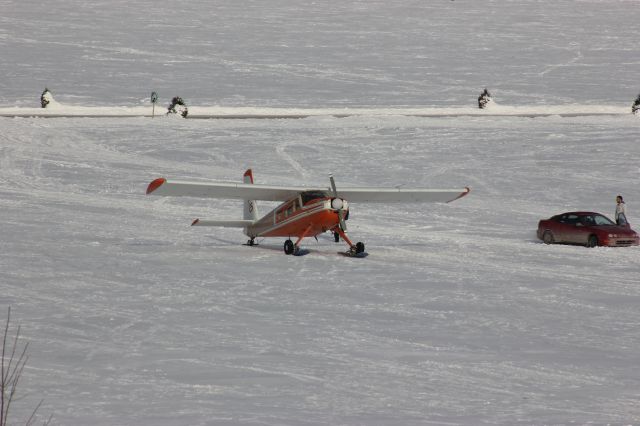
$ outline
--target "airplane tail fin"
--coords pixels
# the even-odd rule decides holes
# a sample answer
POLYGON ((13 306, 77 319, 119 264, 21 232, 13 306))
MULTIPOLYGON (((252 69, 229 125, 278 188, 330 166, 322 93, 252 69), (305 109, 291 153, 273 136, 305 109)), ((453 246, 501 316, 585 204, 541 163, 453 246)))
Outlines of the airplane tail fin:
MULTIPOLYGON (((243 219, 246 220, 257 221, 259 217, 256 202, 255 200, 245 200, 244 205, 243 219)), ((252 169, 247 169, 244 174, 243 181, 246 184, 253 184, 253 178, 252 169)))

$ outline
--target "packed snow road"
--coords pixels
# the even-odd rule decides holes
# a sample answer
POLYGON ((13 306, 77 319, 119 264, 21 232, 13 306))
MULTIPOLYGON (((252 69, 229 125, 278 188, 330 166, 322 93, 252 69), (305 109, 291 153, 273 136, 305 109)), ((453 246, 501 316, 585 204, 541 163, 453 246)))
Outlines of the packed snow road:
POLYGON ((22 389, 27 396, 14 407, 23 418, 41 397, 46 401, 40 411, 64 425, 291 424, 504 424, 631 423, 639 421, 640 310, 639 250, 544 245, 534 237, 537 220, 566 210, 591 209, 611 216, 618 192, 628 200, 631 224, 640 223, 638 120, 632 116, 599 118, 488 118, 318 117, 299 120, 61 119, 0 119, 0 301, 12 311, 31 347, 22 389), (367 244, 367 259, 343 258, 331 237, 305 240, 306 257, 284 256, 280 239, 260 241, 260 247, 241 246, 246 239, 238 229, 191 229, 192 218, 240 218, 242 205, 236 201, 146 197, 145 186, 156 177, 239 181, 247 167, 252 167, 257 183, 326 185, 331 172, 339 185, 472 187, 471 195, 448 205, 352 205, 349 234, 367 244))

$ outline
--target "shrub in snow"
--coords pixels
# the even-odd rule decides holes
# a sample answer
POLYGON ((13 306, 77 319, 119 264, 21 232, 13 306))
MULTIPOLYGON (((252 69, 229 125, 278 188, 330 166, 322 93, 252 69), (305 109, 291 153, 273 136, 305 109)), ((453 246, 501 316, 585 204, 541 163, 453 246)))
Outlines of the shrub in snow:
POLYGON ((178 114, 185 118, 187 117, 188 113, 188 109, 186 105, 181 97, 177 96, 173 98, 171 103, 168 109, 167 115, 172 114, 178 114))
POLYGON ((491 96, 487 89, 485 88, 484 90, 478 98, 478 105, 480 109, 484 109, 493 101, 491 96))
POLYGON ((45 89, 41 95, 40 101, 42 106, 40 107, 45 108, 50 104, 53 99, 52 95, 48 88, 45 88, 45 89))
MULTIPOLYGON (((19 346, 21 328, 19 324, 13 338, 10 335, 9 328, 11 316, 11 309, 9 306, 3 338, 0 342, 2 359, 0 371, 0 426, 6 426, 15 422, 8 422, 9 413, 9 409, 13 408, 12 402, 21 399, 16 396, 16 389, 24 371, 28 358, 27 351, 28 347, 28 343, 24 344, 21 350, 19 346)), ((26 425, 34 425, 36 413, 42 403, 42 400, 32 412, 31 417, 27 420, 26 425)), ((51 422, 52 416, 49 420, 44 422, 43 425, 47 425, 51 422)))
POLYGON ((640 115, 640 93, 632 106, 632 113, 635 115, 640 115))

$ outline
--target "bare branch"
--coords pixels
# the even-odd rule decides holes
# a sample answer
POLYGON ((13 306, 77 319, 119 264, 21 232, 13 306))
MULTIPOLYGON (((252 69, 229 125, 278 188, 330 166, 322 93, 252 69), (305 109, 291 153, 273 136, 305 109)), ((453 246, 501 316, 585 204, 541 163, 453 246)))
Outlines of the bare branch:
MULTIPOLYGON (((21 327, 18 325, 11 348, 7 347, 7 341, 9 333, 9 327, 11 316, 11 309, 9 306, 4 332, 2 339, 2 350, 0 364, 0 426, 7 426, 9 416, 9 412, 13 401, 18 399, 16 397, 19 382, 23 373, 29 357, 27 354, 29 346, 28 341, 19 351, 19 343, 21 327)), ((28 426, 32 426, 35 421, 37 412, 43 401, 40 401, 25 424, 28 426)), ((53 417, 51 417, 43 425, 48 425, 53 417)))
POLYGON ((35 417, 36 413, 42 404, 44 400, 41 400, 38 404, 33 411, 31 415, 27 421, 25 425, 28 426, 32 426, 34 421, 35 421, 35 417))

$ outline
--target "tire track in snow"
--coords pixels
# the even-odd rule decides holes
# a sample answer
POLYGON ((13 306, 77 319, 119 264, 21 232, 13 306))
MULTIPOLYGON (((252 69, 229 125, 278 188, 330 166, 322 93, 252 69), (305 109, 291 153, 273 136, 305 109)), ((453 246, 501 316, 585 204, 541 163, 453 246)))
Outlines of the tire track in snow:
POLYGON ((563 63, 548 65, 546 69, 537 74, 541 77, 543 77, 548 73, 560 68, 564 67, 573 66, 577 66, 577 61, 578 61, 584 58, 584 56, 581 51, 579 44, 573 49, 576 55, 571 59, 565 63, 563 63))
POLYGON ((299 173, 300 177, 307 178, 307 173, 304 167, 289 154, 285 151, 291 146, 296 145, 292 143, 284 143, 276 146, 276 152, 280 158, 281 158, 290 165, 292 169, 299 173))

